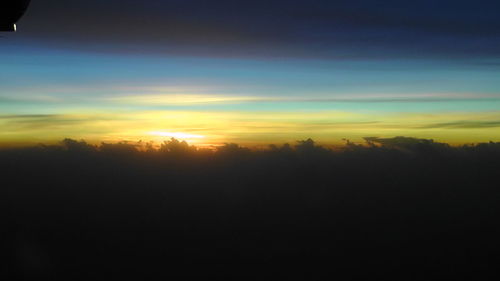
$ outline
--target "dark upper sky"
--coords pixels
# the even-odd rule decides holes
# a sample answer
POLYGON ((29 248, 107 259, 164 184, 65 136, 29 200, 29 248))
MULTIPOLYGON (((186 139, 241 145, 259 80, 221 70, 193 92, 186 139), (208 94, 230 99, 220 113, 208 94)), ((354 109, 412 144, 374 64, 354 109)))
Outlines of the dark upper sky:
POLYGON ((146 1, 128 0, 45 0, 32 2, 30 9, 19 25, 24 40, 33 40, 33 44, 56 46, 103 52, 120 52, 161 53, 210 56, 241 57, 253 56, 363 58, 487 58, 500 56, 500 0, 463 1, 457 0, 429 0, 411 1, 389 0, 380 1, 366 0, 337 1, 333 0, 240 1, 218 0, 150 0, 146 1))

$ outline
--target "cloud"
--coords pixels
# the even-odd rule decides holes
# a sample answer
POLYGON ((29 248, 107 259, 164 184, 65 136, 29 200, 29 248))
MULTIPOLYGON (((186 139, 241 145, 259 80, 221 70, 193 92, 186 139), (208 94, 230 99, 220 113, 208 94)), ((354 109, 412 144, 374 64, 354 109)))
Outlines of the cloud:
POLYGON ((274 98, 269 98, 246 96, 231 96, 203 94, 204 95, 188 94, 159 94, 157 95, 136 95, 120 96, 104 98, 102 100, 113 103, 139 104, 154 105, 180 105, 199 104, 204 105, 210 103, 216 104, 231 103, 239 103, 261 101, 266 101, 279 100, 279 98, 273 99, 274 98))
POLYGON ((365 95, 356 95, 357 97, 345 95, 337 95, 338 97, 327 98, 315 97, 310 98, 305 97, 267 96, 220 95, 206 94, 168 94, 119 95, 109 97, 99 98, 99 102, 104 102, 122 104, 153 105, 205 105, 209 104, 256 103, 348 103, 425 103, 430 103, 479 101, 483 102, 492 101, 499 101, 500 98, 494 96, 471 94, 421 94, 417 96, 413 95, 371 95, 372 97, 365 95))
POLYGON ((486 0, 474 2, 443 0, 438 2, 427 0, 410 2, 406 1, 335 1, 321 0, 312 2, 303 0, 275 1, 179 0, 154 1, 110 0, 106 1, 48 0, 34 2, 21 25, 26 39, 34 39, 51 45, 103 52, 110 51, 117 52, 202 55, 231 57, 256 56, 331 57, 337 58, 430 56, 441 57, 462 57, 499 55, 500 39, 497 32, 500 28, 500 21, 496 12, 500 7, 499 2, 486 0))
POLYGON ((24 115, 20 114, 22 115, 0 115, 0 119, 8 119, 6 120, 12 119, 16 119, 20 120, 27 119, 40 119, 38 118, 45 119, 56 118, 59 116, 57 115, 38 114, 28 114, 24 115))
POLYGON ((65 127, 72 126, 81 125, 88 122, 95 121, 91 116, 77 116, 75 115, 71 116, 67 115, 51 114, 21 114, 19 115, 0 115, 0 123, 5 131, 12 131, 35 130, 45 130, 51 128, 65 127))
POLYGON ((500 127, 500 120, 496 120, 492 121, 460 121, 450 122, 438 123, 421 126, 420 128, 429 129, 441 128, 446 129, 464 129, 487 128, 495 128, 500 127))

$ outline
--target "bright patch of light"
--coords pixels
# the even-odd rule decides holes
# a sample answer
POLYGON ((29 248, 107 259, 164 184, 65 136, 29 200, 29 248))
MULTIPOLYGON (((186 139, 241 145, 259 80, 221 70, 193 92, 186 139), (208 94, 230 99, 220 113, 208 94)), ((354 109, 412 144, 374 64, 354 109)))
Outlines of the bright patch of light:
POLYGON ((158 131, 154 131, 149 133, 152 135, 166 137, 170 137, 182 139, 188 139, 197 138, 197 139, 201 138, 205 138, 205 136, 199 135, 189 134, 177 132, 166 132, 158 131))
POLYGON ((104 99, 108 101, 123 103, 141 104, 164 105, 175 105, 198 104, 203 104, 210 103, 214 104, 233 103, 238 103, 267 100, 269 101, 280 100, 276 98, 267 98, 248 96, 234 96, 212 95, 181 94, 168 94, 164 95, 158 94, 156 95, 147 95, 125 96, 106 98, 104 99))

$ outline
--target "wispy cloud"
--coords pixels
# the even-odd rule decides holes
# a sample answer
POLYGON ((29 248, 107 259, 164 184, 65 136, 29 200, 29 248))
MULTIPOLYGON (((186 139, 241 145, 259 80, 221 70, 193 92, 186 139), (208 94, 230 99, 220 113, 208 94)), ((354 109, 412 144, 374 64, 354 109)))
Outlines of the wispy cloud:
POLYGON ((299 102, 310 103, 410 103, 415 102, 422 103, 464 101, 500 101, 500 97, 491 95, 439 94, 404 95, 394 96, 382 95, 378 96, 354 95, 334 95, 334 97, 311 97, 261 96, 220 95, 200 94, 157 94, 153 95, 130 95, 107 97, 98 99, 104 102, 122 104, 153 105, 196 105, 238 103, 262 103, 266 102, 277 103, 299 102))
POLYGON ((0 96, 0 105, 3 104, 10 104, 35 103, 59 103, 64 101, 64 99, 62 98, 51 95, 45 95, 39 94, 41 95, 23 95, 19 97, 8 96, 0 96))
POLYGON ((121 96, 104 98, 101 100, 113 103, 138 104, 143 105, 186 105, 190 104, 225 103, 237 103, 261 101, 266 100, 266 101, 279 100, 279 99, 248 96, 235 96, 190 94, 170 94, 166 95, 139 95, 121 96))
POLYGON ((11 132, 36 131, 40 131, 54 129, 66 129, 71 127, 76 128, 90 122, 91 123, 99 119, 89 115, 72 115, 50 114, 34 114, 26 115, 20 114, 22 115, 0 115, 0 124, 2 127, 4 133, 11 132))
POLYGON ((58 118, 59 116, 60 115, 52 114, 21 114, 19 115, 0 115, 0 119, 10 120, 9 119, 16 120, 31 119, 29 120, 36 119, 45 119, 58 118))
POLYGON ((488 121, 470 121, 464 120, 466 121, 459 121, 440 123, 431 124, 422 126, 420 128, 428 129, 432 128, 455 129, 464 129, 487 128, 495 128, 500 127, 500 120, 488 121))

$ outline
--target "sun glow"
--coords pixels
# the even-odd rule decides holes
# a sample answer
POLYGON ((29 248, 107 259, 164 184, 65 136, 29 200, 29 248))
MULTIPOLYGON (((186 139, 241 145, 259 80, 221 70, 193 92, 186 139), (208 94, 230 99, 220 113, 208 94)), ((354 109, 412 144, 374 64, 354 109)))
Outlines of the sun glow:
POLYGON ((200 135, 189 134, 178 132, 169 132, 157 131, 153 131, 149 133, 150 135, 166 137, 171 137, 181 139, 201 139, 206 137, 202 135, 200 135))
POLYGON ((267 98, 248 96, 230 96, 218 95, 196 94, 152 94, 148 95, 136 95, 105 98, 104 101, 117 103, 151 105, 176 105, 199 104, 210 104, 237 103, 267 100, 278 100, 274 98, 267 98))

